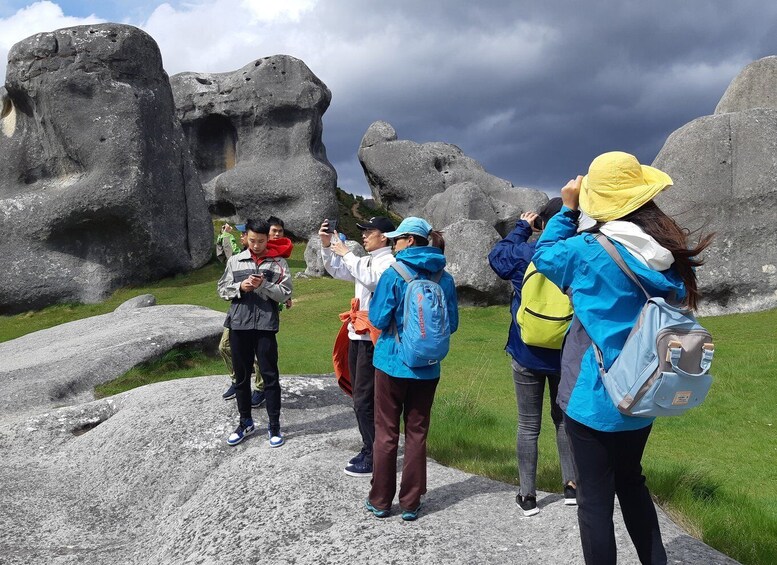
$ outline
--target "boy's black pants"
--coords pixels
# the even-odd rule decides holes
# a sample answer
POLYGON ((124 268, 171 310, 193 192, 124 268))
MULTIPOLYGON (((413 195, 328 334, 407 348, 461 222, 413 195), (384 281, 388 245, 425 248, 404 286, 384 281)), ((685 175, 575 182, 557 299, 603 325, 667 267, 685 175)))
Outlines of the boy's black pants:
POLYGON ((254 357, 257 361, 265 384, 266 408, 270 425, 275 426, 279 425, 281 405, 281 390, 279 381, 278 360, 278 350, 275 332, 259 330, 230 330, 230 343, 235 374, 236 399, 241 421, 252 418, 250 377, 253 367, 254 357))

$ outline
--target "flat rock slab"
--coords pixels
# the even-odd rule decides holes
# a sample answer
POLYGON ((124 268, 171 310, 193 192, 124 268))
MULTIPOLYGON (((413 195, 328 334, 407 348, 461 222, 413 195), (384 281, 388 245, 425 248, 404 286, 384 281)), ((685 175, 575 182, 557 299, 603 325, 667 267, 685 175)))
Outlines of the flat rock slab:
MULTIPOLYGON (((235 402, 221 400, 227 377, 215 376, 166 382, 142 387, 114 397, 33 415, 0 415, 0 532, 0 554, 6 564, 145 564, 286 563, 303 564, 382 563, 466 564, 539 563, 572 565, 583 563, 575 509, 564 505, 560 494, 539 493, 540 515, 525 519, 514 501, 515 486, 472 475, 428 461, 429 490, 417 522, 403 523, 395 503, 392 517, 380 520, 362 510, 370 480, 345 476, 343 466, 361 446, 351 406, 331 377, 284 376, 282 425, 287 442, 282 448, 270 449, 265 434, 258 433, 234 448, 224 442, 238 420, 235 402)), ((671 563, 729 564, 734 562, 684 533, 660 512, 661 526, 671 563)), ((638 562, 619 515, 615 512, 620 564, 638 562)), ((266 415, 263 409, 253 411, 259 429, 266 424, 266 415)))
POLYGON ((168 305, 117 310, 111 313, 78 320, 26 335, 11 341, 0 343, 0 415, 44 410, 48 408, 92 400, 94 386, 117 378, 138 364, 158 358, 172 348, 189 345, 216 350, 226 314, 211 309, 188 305, 168 305))

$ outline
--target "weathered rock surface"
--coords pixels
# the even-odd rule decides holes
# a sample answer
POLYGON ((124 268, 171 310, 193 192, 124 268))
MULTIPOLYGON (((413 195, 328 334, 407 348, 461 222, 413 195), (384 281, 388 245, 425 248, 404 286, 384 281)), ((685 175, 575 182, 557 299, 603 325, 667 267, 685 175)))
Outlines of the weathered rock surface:
POLYGON ((243 221, 248 218, 267 218, 270 214, 282 217, 289 233, 302 236, 317 229, 323 219, 337 217, 336 172, 328 160, 322 138, 322 117, 332 99, 330 91, 301 60, 284 54, 255 60, 234 72, 213 74, 186 72, 174 75, 171 80, 178 116, 182 124, 204 186, 211 212, 217 215, 243 221))
POLYGON ((764 81, 771 81, 771 92, 777 91, 777 76, 773 57, 759 65, 754 63, 735 79, 722 102, 730 111, 696 119, 671 134, 654 162, 655 166, 667 172, 674 179, 674 186, 656 198, 659 206, 678 220, 680 224, 698 233, 716 232, 715 240, 705 254, 706 264, 697 271, 703 297, 702 314, 718 314, 760 310, 777 307, 777 225, 774 220, 777 201, 777 107, 747 109, 748 104, 763 104, 764 96, 750 96, 755 88, 744 88, 744 84, 758 85, 765 92, 764 81), (762 68, 765 74, 756 74, 762 68))
MULTIPOLYGON (((0 471, 0 554, 7 565, 88 563, 92 565, 111 564, 277 563, 320 564, 361 563, 367 554, 374 563, 494 564, 539 563, 574 565, 583 563, 575 510, 564 505, 560 494, 539 493, 540 516, 525 519, 514 501, 516 487, 441 466, 432 461, 428 462, 428 491, 420 518, 412 524, 401 521, 396 503, 391 518, 377 520, 362 509, 370 482, 343 475, 342 466, 360 446, 349 399, 340 392, 332 377, 283 377, 283 429, 288 443, 280 449, 271 449, 262 433, 233 448, 224 443, 238 419, 234 403, 220 400, 226 377, 216 376, 166 382, 142 387, 111 398, 15 419, 0 417, 0 445, 4 459, 0 471)), ((682 532, 659 510, 663 539, 672 563, 732 564, 736 563, 682 532)), ((620 564, 639 563, 617 509, 615 522, 620 564)), ((263 410, 253 412, 261 426, 263 410)))
MULTIPOLYGON (((306 263, 306 269, 303 276, 314 277, 329 276, 324 267, 320 251, 321 249, 321 240, 317 233, 310 235, 304 254, 304 259, 306 263)), ((360 243, 354 240, 346 240, 346 245, 356 256, 361 257, 366 255, 366 252, 360 243)))
POLYGON ((715 109, 715 114, 720 114, 758 108, 766 108, 777 109, 777 64, 777 56, 769 56, 756 61, 746 66, 730 84, 715 109))
POLYGON ((447 263, 446 269, 454 278, 460 305, 478 305, 478 306, 510 303, 512 288, 510 283, 501 279, 493 272, 488 263, 488 254, 501 236, 489 223, 483 220, 460 220, 443 229, 446 242, 445 254, 447 263))
POLYGON ((5 267, 0 271, 0 315, 67 301, 96 302, 118 287, 154 280, 202 266, 211 256, 212 228, 201 186, 176 115, 170 87, 156 42, 142 30, 126 25, 104 24, 73 27, 36 35, 15 44, 10 51, 0 124, 0 248, 5 267))
MULTIPOLYGON (((479 216, 486 216, 504 233, 504 225, 511 229, 522 211, 539 209, 548 199, 543 192, 513 186, 510 182, 487 173, 479 163, 467 156, 455 145, 439 142, 419 144, 411 141, 397 139, 396 131, 389 123, 378 121, 370 126, 363 137, 358 155, 374 198, 378 203, 402 216, 427 214, 438 216, 442 219, 464 219, 462 212, 457 213, 446 201, 453 200, 479 216), (464 197, 477 198, 482 202, 463 202, 464 197), (467 189, 460 187, 465 182, 467 189)), ((465 219, 487 219, 479 217, 468 217, 465 219)))
POLYGON ((111 313, 78 320, 26 335, 0 345, 0 415, 49 408, 79 401, 93 400, 93 386, 115 379, 138 364, 158 358, 171 349, 187 345, 215 351, 223 331, 224 313, 202 307, 183 305, 172 305, 135 308, 119 308, 111 313))

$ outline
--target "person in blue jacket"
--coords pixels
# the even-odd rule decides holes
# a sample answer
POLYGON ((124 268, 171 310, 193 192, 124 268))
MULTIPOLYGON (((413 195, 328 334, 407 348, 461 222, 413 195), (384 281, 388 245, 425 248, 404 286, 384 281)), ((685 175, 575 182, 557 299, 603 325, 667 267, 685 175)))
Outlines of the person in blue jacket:
POLYGON ((591 233, 598 230, 609 238, 651 295, 683 301, 686 306, 695 309, 699 296, 694 268, 702 263, 696 257, 709 245, 712 235, 705 236, 694 248, 689 245, 687 232, 657 207, 652 198, 673 183, 670 177, 660 170, 640 164, 634 156, 621 152, 610 152, 599 156, 591 163, 588 174, 569 181, 561 192, 564 207, 550 220, 538 242, 533 261, 538 269, 563 290, 570 290, 575 316, 563 345, 561 382, 557 400, 565 415, 565 423, 576 466, 578 519, 585 563, 603 565, 616 563, 616 548, 613 524, 614 498, 617 494, 625 523, 641 563, 667 563, 656 512, 642 472, 641 460, 653 419, 622 415, 609 397, 600 378, 591 341, 603 351, 605 370, 610 367, 619 354, 646 300, 640 288, 625 275, 591 233), (577 234, 579 208, 598 223, 586 232, 577 234))
POLYGON ((560 350, 526 345, 521 338, 520 328, 516 322, 516 316, 521 300, 524 275, 535 251, 536 241, 528 241, 533 234, 541 231, 551 217, 559 211, 562 205, 561 198, 556 197, 550 200, 538 213, 524 212, 514 229, 503 239, 496 243, 488 257, 491 268, 500 278, 512 281, 513 295, 511 306, 511 321, 506 349, 512 359, 512 367, 518 413, 517 454, 520 479, 520 489, 516 499, 525 516, 536 515, 539 511, 536 501, 536 476, 538 453, 538 441, 541 427, 543 402, 546 380, 548 384, 551 415, 556 431, 556 440, 561 468, 565 500, 566 505, 576 504, 575 476, 572 458, 563 422, 563 413, 555 401, 560 380, 560 350))
MULTIPOLYGON (((399 501, 403 520, 416 520, 421 504, 421 496, 426 493, 426 442, 429 429, 431 409, 440 375, 440 363, 418 368, 411 368, 403 363, 394 332, 402 339, 404 296, 407 283, 395 269, 389 268, 381 275, 369 306, 369 318, 371 323, 382 332, 375 346, 373 361, 375 368, 375 438, 373 446, 373 478, 369 495, 365 502, 366 509, 381 518, 389 516, 396 489, 396 473, 400 423, 400 417, 404 417, 405 435, 405 449, 399 495, 399 501)), ((421 218, 407 217, 396 230, 383 235, 393 240, 396 253, 396 261, 402 263, 411 273, 425 279, 442 272, 439 284, 444 294, 451 334, 458 328, 457 296, 453 277, 445 271, 444 241, 441 232, 433 230, 431 225, 421 218)))

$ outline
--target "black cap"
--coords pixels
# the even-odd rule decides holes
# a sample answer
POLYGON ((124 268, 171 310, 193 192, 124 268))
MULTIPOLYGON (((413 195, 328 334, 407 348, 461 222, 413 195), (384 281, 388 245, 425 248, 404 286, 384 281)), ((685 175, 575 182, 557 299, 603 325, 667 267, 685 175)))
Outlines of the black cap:
POLYGON ((394 231, 396 228, 393 222, 388 218, 379 216, 370 218, 368 222, 364 223, 356 223, 357 227, 361 230, 376 229, 383 233, 394 231))

